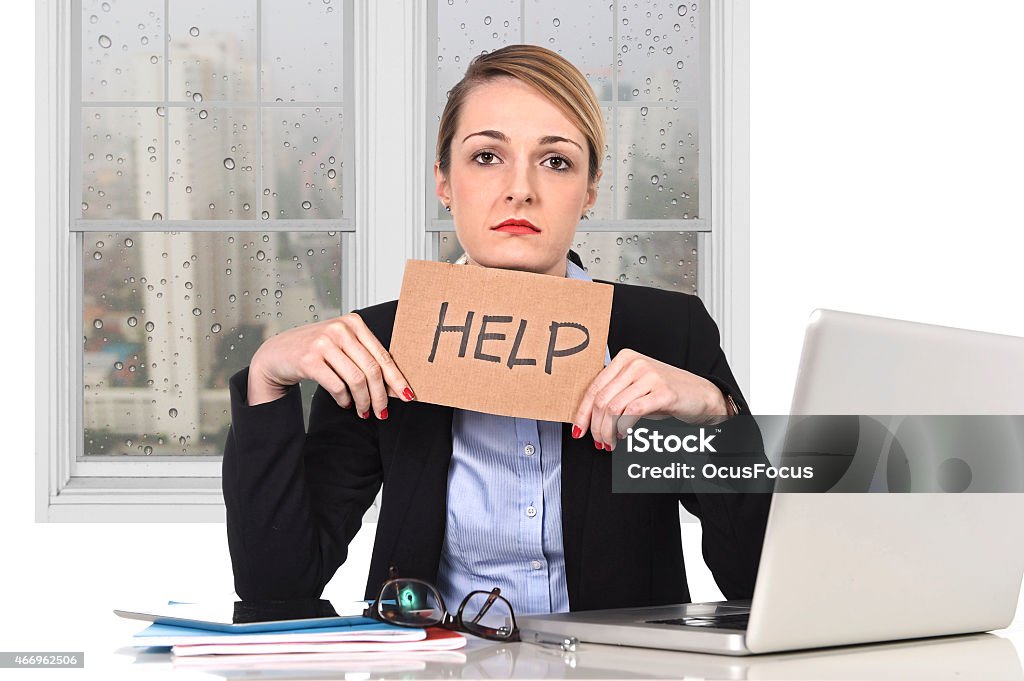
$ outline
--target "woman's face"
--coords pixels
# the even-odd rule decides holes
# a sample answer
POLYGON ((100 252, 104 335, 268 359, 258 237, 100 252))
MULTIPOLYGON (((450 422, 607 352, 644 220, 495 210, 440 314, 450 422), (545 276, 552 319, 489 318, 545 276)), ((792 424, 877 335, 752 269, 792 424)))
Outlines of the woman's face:
POLYGON ((435 163, 436 194, 444 204, 450 206, 458 238, 471 264, 564 276, 566 257, 579 220, 596 201, 597 181, 588 182, 588 149, 585 137, 551 102, 530 86, 511 78, 500 78, 473 88, 464 100, 450 152, 450 167, 446 178, 435 163), (510 221, 524 223, 517 226, 501 225, 510 221))

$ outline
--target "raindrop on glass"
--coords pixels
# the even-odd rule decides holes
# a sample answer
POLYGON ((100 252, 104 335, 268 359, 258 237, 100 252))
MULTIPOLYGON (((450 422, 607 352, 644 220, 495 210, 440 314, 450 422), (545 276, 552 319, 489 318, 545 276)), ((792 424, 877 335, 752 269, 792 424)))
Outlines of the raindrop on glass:
POLYGON ((646 264, 647 262, 647 257, 642 255, 643 256, 640 256, 638 260, 640 265, 646 264))
POLYGON ((198 112, 198 115, 200 119, 205 119, 209 116, 207 110, 203 109, 198 112))
POLYGON ((152 321, 148 321, 145 325, 145 330, 149 332, 151 332, 155 329, 155 325, 152 321))
POLYGON ((111 39, 106 35, 99 35, 98 42, 100 46, 105 49, 111 47, 112 43, 111 39))
POLYGON ((623 238, 621 237, 617 237, 616 242, 617 245, 622 245, 623 243, 623 238))
POLYGON ((659 177, 656 175, 652 175, 651 178, 651 183, 655 185, 659 183, 659 177))
POLYGON ((97 329, 102 329, 103 327, 103 321, 100 319, 95 319, 93 323, 93 327, 97 329))
POLYGON ((176 418, 178 414, 178 410, 174 408, 170 408, 168 412, 168 415, 172 418, 176 418))
POLYGON ((265 220, 269 219, 270 215, 268 211, 262 211, 261 217, 265 220))
POLYGON ((199 103, 203 101, 203 97, 201 93, 200 92, 197 92, 193 93, 192 98, 195 103, 199 103))
POLYGON ((301 205, 303 209, 307 210, 311 209, 312 206, 310 201, 306 200, 307 201, 303 201, 301 205))
POLYGON ((335 169, 331 168, 332 169, 329 169, 327 173, 327 177, 330 179, 335 179, 337 174, 335 169))
POLYGON ((258 250, 256 256, 257 260, 262 261, 266 259, 266 255, 264 251, 260 250, 258 250))
POLYGON ((194 316, 201 316, 202 312, 200 308, 193 308, 192 312, 194 316))
POLYGON ((687 12, 687 8, 685 4, 680 4, 677 9, 677 12, 679 16, 685 16, 687 12))
POLYGON ((138 322, 137 318, 133 316, 129 317, 126 321, 129 327, 133 327, 137 326, 138 322))
POLYGON ((644 106, 640 108, 640 112, 642 116, 646 116, 648 113, 648 107, 644 106))
POLYGON ((200 35, 200 31, 198 27, 194 26, 192 26, 189 30, 189 34, 193 37, 197 37, 200 35))
POLYGON ((235 169, 235 163, 234 158, 228 157, 223 160, 223 164, 226 169, 231 170, 235 169))
POLYGON ((98 251, 94 252, 93 257, 96 260, 100 260, 102 259, 102 255, 103 254, 98 251))
POLYGON ((151 219, 154 220, 162 220, 163 218, 162 214, 158 212, 156 212, 152 214, 151 219))
POLYGON ((554 27, 559 27, 560 25, 560 21, 557 17, 553 19, 552 23, 554 27))
POLYGON ((484 24, 486 25, 490 25, 492 21, 491 15, 490 17, 489 15, 484 17, 484 24))
POLYGON ((143 450, 144 455, 151 455, 153 452, 153 447, 149 445, 146 445, 143 450))
POLYGON ((275 290, 274 294, 275 298, 280 299, 283 295, 283 291, 279 289, 275 290))
POLYGON ((221 332, 222 328, 221 324, 217 323, 216 323, 211 326, 211 332, 215 334, 221 332))

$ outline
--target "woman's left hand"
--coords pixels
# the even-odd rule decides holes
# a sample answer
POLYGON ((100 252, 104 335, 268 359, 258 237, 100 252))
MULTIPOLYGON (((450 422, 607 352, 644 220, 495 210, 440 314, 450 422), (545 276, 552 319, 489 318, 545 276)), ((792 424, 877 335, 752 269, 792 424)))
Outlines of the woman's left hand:
POLYGON ((673 417, 691 424, 707 422, 728 414, 724 394, 713 383, 692 373, 659 361, 629 349, 622 349, 595 378, 587 389, 573 422, 573 438, 581 438, 589 429, 594 439, 596 448, 612 451, 618 437, 625 437, 625 431, 643 417, 652 418, 673 417))

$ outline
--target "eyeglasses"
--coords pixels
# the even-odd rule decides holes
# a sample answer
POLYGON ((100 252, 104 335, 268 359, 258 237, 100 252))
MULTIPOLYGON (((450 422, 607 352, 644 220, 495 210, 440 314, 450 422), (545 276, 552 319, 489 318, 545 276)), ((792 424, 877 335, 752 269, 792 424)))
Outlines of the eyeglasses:
POLYGON ((439 591, 433 584, 420 579, 392 577, 383 584, 377 601, 365 610, 363 615, 392 625, 420 628, 434 626, 470 634, 490 640, 509 642, 519 641, 520 637, 512 606, 500 593, 500 589, 496 587, 490 591, 473 591, 464 598, 454 616, 449 612, 439 591))

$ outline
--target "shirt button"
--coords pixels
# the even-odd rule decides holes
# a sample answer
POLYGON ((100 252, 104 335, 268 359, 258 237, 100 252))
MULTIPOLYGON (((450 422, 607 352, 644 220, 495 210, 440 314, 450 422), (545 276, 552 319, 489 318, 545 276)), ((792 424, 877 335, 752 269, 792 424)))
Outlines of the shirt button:
POLYGON ((533 560, 531 563, 531 568, 535 570, 540 570, 542 567, 541 561, 533 560))
POLYGON ((532 456, 535 452, 536 451, 535 447, 531 444, 527 444, 524 449, 525 454, 528 456, 532 456))
POLYGON ((527 516, 531 518, 535 517, 537 514, 537 510, 534 506, 531 506, 527 507, 526 512, 527 516))

